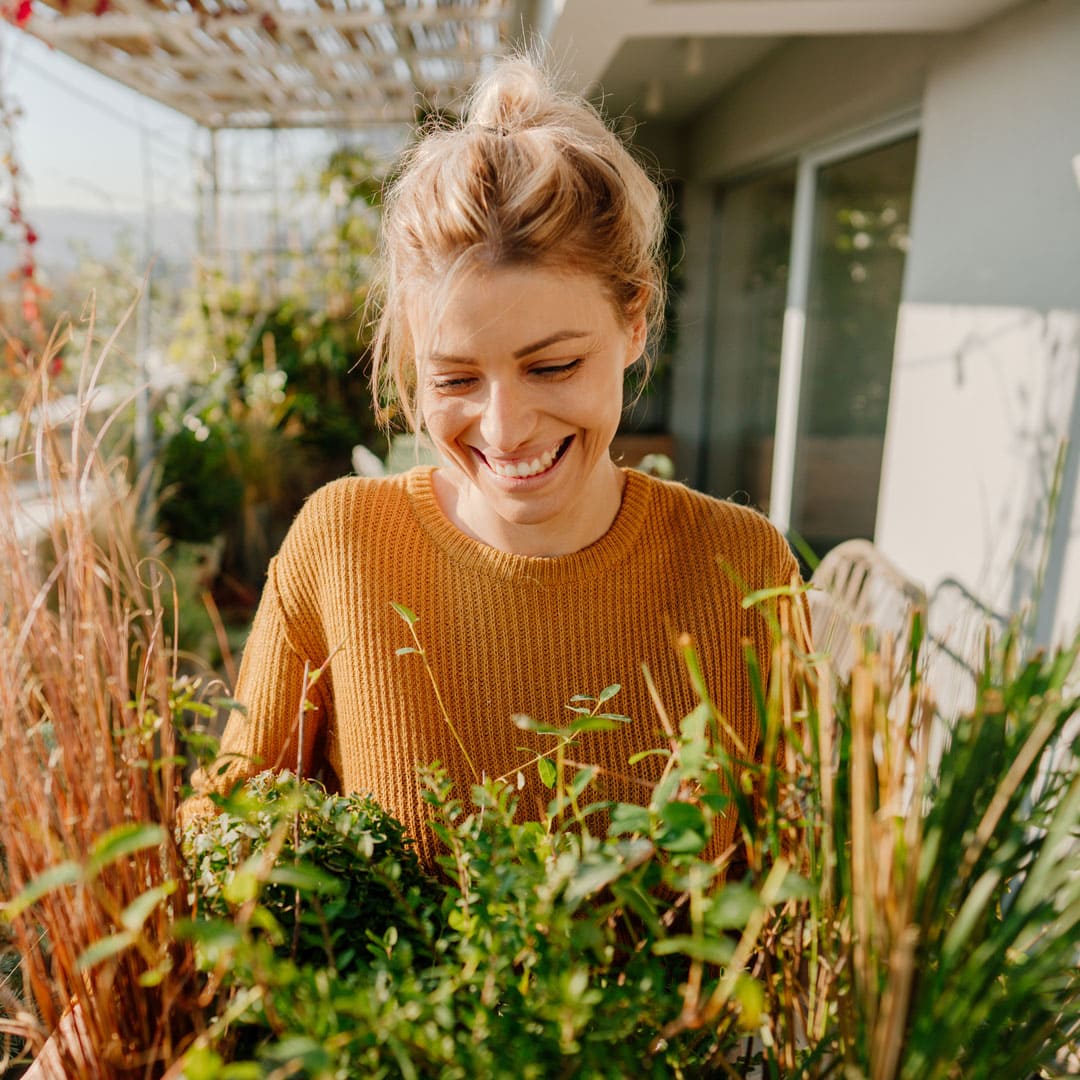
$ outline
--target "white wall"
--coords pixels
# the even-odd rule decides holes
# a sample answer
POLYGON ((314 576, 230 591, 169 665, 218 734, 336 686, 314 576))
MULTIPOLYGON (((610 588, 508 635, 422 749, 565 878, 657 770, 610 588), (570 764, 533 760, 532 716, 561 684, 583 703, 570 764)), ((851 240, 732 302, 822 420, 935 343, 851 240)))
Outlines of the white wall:
POLYGON ((854 36, 795 39, 771 53, 687 130, 686 144, 688 148, 687 174, 695 181, 715 181, 760 167, 777 159, 791 158, 812 143, 835 137, 919 106, 928 72, 953 35, 854 36))
POLYGON ((1028 598, 1041 561, 1046 565, 1046 589, 1039 615, 1039 636, 1045 641, 1080 625, 1080 227, 1080 188, 1074 162, 1080 153, 1080 5, 1073 0, 1037 0, 952 43, 931 68, 924 99, 912 219, 912 240, 901 307, 876 539, 898 566, 931 588, 945 578, 955 578, 999 609, 1014 610, 1028 598), (1047 496, 1058 446, 1070 437, 1057 525, 1046 541, 1047 496))

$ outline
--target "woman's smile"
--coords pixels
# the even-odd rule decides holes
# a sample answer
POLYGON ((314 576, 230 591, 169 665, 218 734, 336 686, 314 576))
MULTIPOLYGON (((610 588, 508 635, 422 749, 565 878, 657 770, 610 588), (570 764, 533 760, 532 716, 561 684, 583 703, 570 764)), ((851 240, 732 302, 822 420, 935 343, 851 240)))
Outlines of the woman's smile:
POLYGON ((501 478, 509 480, 532 479, 549 473, 560 461, 573 440, 572 434, 536 456, 525 455, 511 460, 503 460, 489 456, 479 449, 476 450, 491 470, 501 478))

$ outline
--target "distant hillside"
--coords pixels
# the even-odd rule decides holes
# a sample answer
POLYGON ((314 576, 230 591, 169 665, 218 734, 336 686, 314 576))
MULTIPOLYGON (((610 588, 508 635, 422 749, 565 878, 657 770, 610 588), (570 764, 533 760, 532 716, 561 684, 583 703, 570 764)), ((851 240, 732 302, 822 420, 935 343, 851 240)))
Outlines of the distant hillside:
MULTIPOLYGON (((127 243, 141 260, 144 243, 144 220, 140 214, 97 212, 70 208, 27 208, 26 215, 40 238, 36 247, 38 263, 56 273, 74 269, 84 254, 100 260, 109 258, 120 243, 127 243)), ((153 224, 153 246, 157 258, 171 265, 188 263, 196 251, 196 230, 193 215, 170 212, 156 214, 153 224)), ((8 270, 15 264, 18 253, 9 236, 0 246, 0 270, 8 270)))

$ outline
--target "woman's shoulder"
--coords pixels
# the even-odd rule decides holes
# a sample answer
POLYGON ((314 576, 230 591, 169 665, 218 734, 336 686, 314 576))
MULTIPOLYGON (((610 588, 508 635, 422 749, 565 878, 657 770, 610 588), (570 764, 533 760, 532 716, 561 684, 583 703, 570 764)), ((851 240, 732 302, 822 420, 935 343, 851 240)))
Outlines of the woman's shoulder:
POLYGON ((729 529, 744 533, 748 532, 783 540, 782 536, 765 514, 755 508, 726 499, 716 497, 690 487, 680 482, 642 475, 640 482, 650 487, 650 499, 657 510, 687 524, 724 531, 729 529))
POLYGON ((355 535, 357 531, 381 530, 390 519, 399 525, 402 509, 408 504, 409 472, 380 478, 346 476, 329 482, 310 494, 299 511, 290 531, 290 537, 296 541, 324 541, 327 537, 338 535, 343 527, 348 535, 355 535))
POLYGON ((788 576, 797 565, 787 540, 765 514, 755 508, 701 492, 678 482, 643 476, 642 481, 649 486, 652 526, 654 530, 666 536, 669 543, 688 550, 707 551, 715 558, 743 571, 758 570, 749 577, 757 578, 763 569, 769 576, 788 576))

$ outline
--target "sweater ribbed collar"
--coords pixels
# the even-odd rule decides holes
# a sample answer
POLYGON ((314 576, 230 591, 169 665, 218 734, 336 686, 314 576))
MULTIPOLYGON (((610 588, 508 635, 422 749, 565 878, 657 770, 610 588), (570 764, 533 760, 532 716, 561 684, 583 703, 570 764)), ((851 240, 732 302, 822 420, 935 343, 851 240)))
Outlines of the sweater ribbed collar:
POLYGON ((577 580, 592 579, 622 561, 639 542, 652 494, 651 479, 636 470, 624 469, 625 483, 620 508, 609 530, 598 541, 576 552, 552 557, 526 556, 503 552, 465 534, 446 518, 437 502, 432 478, 435 466, 419 466, 409 471, 405 477, 410 503, 417 522, 438 548, 463 569, 506 579, 527 579, 539 584, 558 585, 577 580))

